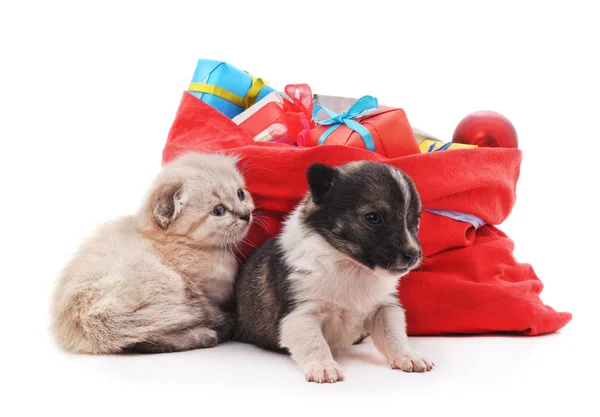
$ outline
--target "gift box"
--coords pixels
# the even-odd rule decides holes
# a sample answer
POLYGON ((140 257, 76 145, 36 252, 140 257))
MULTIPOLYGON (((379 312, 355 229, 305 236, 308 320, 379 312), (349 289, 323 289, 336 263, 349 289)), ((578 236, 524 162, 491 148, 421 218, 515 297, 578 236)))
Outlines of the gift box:
POLYGON ((476 145, 464 144, 449 142, 444 142, 439 140, 429 139, 424 139, 419 142, 419 147, 422 152, 429 152, 449 150, 460 149, 469 149, 476 148, 476 145))
POLYGON ((417 128, 413 128, 413 131, 421 152, 425 153, 429 152, 450 150, 459 149, 468 149, 477 148, 477 145, 465 144, 449 142, 444 142, 430 134, 421 130, 417 128))
POLYGON ((281 116, 284 99, 278 92, 273 92, 268 94, 265 98, 260 101, 236 116, 232 118, 232 121, 238 125, 252 136, 254 137, 258 135, 267 128, 269 124, 281 116))
POLYGON ((235 67, 225 62, 205 59, 199 59, 189 87, 188 92, 221 112, 228 117, 232 118, 262 99, 267 95, 275 91, 265 81, 235 67))
POLYGON ((314 107, 313 118, 317 125, 311 132, 310 140, 306 146, 333 145, 342 145, 366 149, 391 158, 420 153, 414 134, 403 109, 379 106, 376 98, 371 96, 364 96, 358 100, 346 110, 340 113, 331 110, 319 104, 314 107), (328 118, 318 118, 320 110, 327 114, 328 118))
POLYGON ((303 146, 307 139, 314 124, 311 117, 312 111, 312 93, 310 87, 304 84, 286 86, 283 93, 272 92, 262 100, 232 119, 238 125, 252 136, 254 141, 263 141, 278 142, 303 146))

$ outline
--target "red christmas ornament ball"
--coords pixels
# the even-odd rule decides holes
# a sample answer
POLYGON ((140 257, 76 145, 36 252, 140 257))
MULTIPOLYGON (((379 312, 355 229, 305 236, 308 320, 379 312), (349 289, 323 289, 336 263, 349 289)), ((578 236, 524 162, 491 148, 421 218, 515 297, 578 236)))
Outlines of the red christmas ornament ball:
POLYGON ((452 142, 457 143, 477 145, 479 147, 493 147, 518 148, 518 138, 517 133, 513 125, 507 118, 500 114, 492 111, 479 111, 470 114, 460 121, 454 132, 452 142))

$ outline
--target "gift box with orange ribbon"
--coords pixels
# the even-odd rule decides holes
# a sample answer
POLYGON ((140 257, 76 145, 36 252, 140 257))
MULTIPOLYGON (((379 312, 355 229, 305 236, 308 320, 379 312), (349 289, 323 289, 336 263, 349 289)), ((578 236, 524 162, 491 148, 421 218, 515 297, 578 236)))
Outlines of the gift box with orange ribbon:
POLYGON ((342 145, 366 149, 388 157, 393 158, 420 153, 419 147, 405 113, 402 109, 383 106, 378 106, 377 98, 370 96, 365 96, 357 100, 348 110, 337 113, 318 104, 313 108, 313 118, 317 125, 311 132, 311 136, 305 146, 336 145, 342 145), (319 118, 319 112, 326 112, 327 118, 319 118))
POLYGON ((315 126, 312 116, 313 105, 311 88, 306 84, 293 84, 286 86, 283 93, 273 92, 269 94, 262 100, 232 119, 235 123, 252 136, 254 141, 261 142, 277 142, 303 146, 310 134, 310 130, 315 126))
POLYGON ((234 117, 253 105, 275 90, 266 84, 267 82, 235 67, 225 62, 205 59, 199 59, 197 66, 188 89, 190 93, 230 118, 234 117))

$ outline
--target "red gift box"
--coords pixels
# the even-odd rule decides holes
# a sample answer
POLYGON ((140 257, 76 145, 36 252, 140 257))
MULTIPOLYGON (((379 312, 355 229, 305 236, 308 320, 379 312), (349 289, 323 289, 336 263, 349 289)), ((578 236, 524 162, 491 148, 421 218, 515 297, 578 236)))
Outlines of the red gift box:
POLYGON ((218 111, 185 92, 163 152, 163 163, 167 163, 180 155, 190 151, 226 153, 238 156, 240 168, 256 204, 255 216, 259 221, 254 222, 242 251, 247 256, 266 240, 279 232, 284 219, 296 206, 307 190, 306 171, 310 163, 321 162, 335 166, 357 160, 369 160, 392 165, 406 172, 416 184, 424 207, 419 236, 427 262, 401 280, 399 297, 407 312, 407 330, 410 335, 435 335, 453 333, 515 332, 524 335, 537 335, 556 331, 571 321, 571 314, 557 311, 543 303, 539 296, 543 285, 530 265, 517 262, 513 255, 513 241, 494 226, 504 221, 511 211, 516 199, 515 191, 521 160, 521 151, 517 149, 483 148, 427 153, 392 158, 373 152, 349 146, 330 146, 300 147, 271 142, 254 142, 251 136, 218 111), (433 213, 426 209, 446 210, 474 214, 489 224, 478 228, 471 224, 433 213))
POLYGON ((310 133, 311 128, 315 126, 312 116, 312 92, 308 84, 287 85, 284 89, 286 96, 282 97, 277 95, 275 100, 264 102, 269 99, 269 95, 260 102, 246 111, 245 113, 252 112, 246 118, 243 113, 232 120, 237 123, 237 119, 242 119, 238 124, 244 130, 250 134, 255 141, 271 141, 292 144, 304 145, 310 133))
POLYGON ((311 131, 310 140, 304 145, 308 146, 329 145, 342 145, 371 150, 387 157, 392 158, 421 153, 412 128, 409 123, 405 113, 402 109, 386 107, 377 107, 377 100, 370 96, 364 96, 346 111, 338 114, 320 106, 316 106, 313 112, 313 117, 316 121, 318 126, 311 131), (321 120, 317 119, 318 110, 323 110, 331 117, 321 120))

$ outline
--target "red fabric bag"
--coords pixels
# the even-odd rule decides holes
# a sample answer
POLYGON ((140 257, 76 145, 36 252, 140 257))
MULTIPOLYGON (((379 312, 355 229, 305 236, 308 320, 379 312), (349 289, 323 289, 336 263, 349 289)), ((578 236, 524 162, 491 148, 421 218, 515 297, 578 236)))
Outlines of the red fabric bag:
POLYGON ((512 255, 513 241, 493 226, 501 223, 509 214, 515 202, 515 191, 521 160, 521 151, 517 149, 481 148, 419 154, 396 158, 388 158, 377 153, 354 147, 333 145, 303 148, 283 144, 254 142, 249 135, 220 113, 189 94, 185 92, 163 152, 163 164, 188 151, 215 152, 239 155, 241 169, 257 206, 256 215, 263 220, 254 224, 248 238, 250 244, 243 249, 246 256, 268 238, 278 233, 283 219, 297 204, 308 188, 305 177, 307 167, 314 162, 338 165, 355 160, 370 160, 390 164, 403 170, 413 179, 421 195, 424 208, 456 211, 476 215, 489 223, 481 228, 427 211, 423 212, 420 233, 424 256, 428 258, 420 269, 403 278, 400 285, 400 299, 407 311, 408 333, 412 335, 432 335, 461 333, 514 332, 526 335, 535 335, 557 331, 571 321, 571 314, 558 312, 543 304, 539 296, 543 286, 530 265, 518 263, 512 255))

